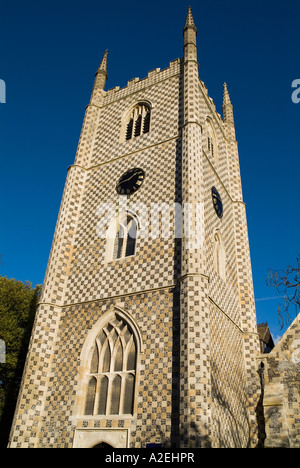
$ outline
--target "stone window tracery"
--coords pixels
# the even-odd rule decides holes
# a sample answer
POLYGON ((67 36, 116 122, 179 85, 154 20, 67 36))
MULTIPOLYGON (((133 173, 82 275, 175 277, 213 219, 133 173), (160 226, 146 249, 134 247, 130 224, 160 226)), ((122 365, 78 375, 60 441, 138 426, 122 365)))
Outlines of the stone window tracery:
POLYGON ((136 244, 140 228, 139 220, 135 212, 125 211, 111 222, 106 235, 106 242, 105 263, 135 255, 136 251, 136 244))
POLYGON ((127 122, 125 138, 126 140, 130 140, 135 137, 141 136, 140 135, 149 133, 150 129, 151 110, 149 105, 145 103, 138 103, 132 110, 130 114, 127 122))
POLYGON ((86 393, 84 415, 126 415, 133 414, 134 395, 135 387, 137 352, 137 347, 135 337, 131 328, 124 318, 120 317, 118 314, 114 314, 97 336, 92 349, 90 363, 86 393))
POLYGON ((114 242, 113 259, 117 259, 134 255, 135 253, 136 240, 138 229, 137 223, 135 219, 132 215, 128 214, 122 219, 119 224, 114 242))

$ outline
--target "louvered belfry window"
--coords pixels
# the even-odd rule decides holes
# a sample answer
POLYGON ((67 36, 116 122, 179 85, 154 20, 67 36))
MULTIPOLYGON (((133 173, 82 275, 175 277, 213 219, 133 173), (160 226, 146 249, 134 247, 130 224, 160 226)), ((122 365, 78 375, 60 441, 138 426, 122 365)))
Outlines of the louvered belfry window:
POLYGON ((143 134, 149 133, 150 129, 150 122, 151 112, 149 107, 145 104, 139 104, 135 106, 130 115, 130 118, 127 124, 126 133, 126 140, 130 140, 134 137, 132 136, 137 137, 143 134))
POLYGON ((91 359, 86 392, 85 409, 85 415, 126 415, 133 414, 133 409, 136 373, 137 348, 135 338, 132 330, 125 320, 115 313, 99 334, 96 339, 91 352, 91 359))

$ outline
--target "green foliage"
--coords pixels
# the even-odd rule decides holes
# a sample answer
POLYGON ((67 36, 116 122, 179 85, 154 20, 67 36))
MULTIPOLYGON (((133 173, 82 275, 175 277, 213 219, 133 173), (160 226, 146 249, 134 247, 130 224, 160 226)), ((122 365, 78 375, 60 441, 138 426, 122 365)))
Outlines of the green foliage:
POLYGON ((6 346, 6 363, 0 363, 0 447, 6 446, 11 423, 19 390, 29 342, 37 305, 40 294, 41 287, 32 288, 31 283, 27 282, 23 283, 19 281, 0 276, 0 339, 4 341, 6 346))

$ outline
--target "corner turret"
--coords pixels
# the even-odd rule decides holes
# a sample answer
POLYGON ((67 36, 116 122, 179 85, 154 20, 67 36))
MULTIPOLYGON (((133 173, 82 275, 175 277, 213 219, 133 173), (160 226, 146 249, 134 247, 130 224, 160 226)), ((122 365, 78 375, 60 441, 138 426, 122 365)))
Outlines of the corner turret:
POLYGON ((224 83, 223 102, 222 110, 223 112, 223 119, 226 129, 227 137, 234 140, 236 139, 235 133, 235 129, 233 113, 233 106, 232 106, 228 90, 227 85, 228 84, 224 83))
POLYGON ((107 60, 108 50, 106 50, 103 57, 100 65, 95 75, 94 89, 97 89, 104 90, 107 78, 108 77, 107 72, 107 60))
POLYGON ((196 41, 197 33, 197 29, 195 25, 191 9, 191 7, 188 7, 186 21, 183 33, 184 37, 184 61, 193 60, 197 62, 197 46, 196 41))

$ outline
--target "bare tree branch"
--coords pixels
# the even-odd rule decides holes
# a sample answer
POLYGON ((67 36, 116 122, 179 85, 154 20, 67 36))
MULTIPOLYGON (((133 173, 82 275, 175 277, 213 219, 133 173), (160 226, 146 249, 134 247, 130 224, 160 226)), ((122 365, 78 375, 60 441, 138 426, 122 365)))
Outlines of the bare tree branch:
POLYGON ((300 309, 300 255, 298 255, 296 259, 296 266, 290 265, 285 269, 282 270, 268 271, 267 280, 267 286, 275 287, 279 295, 284 296, 284 303, 278 306, 278 315, 281 328, 283 328, 284 324, 291 324, 291 318, 290 309, 294 305, 296 316, 300 309))

